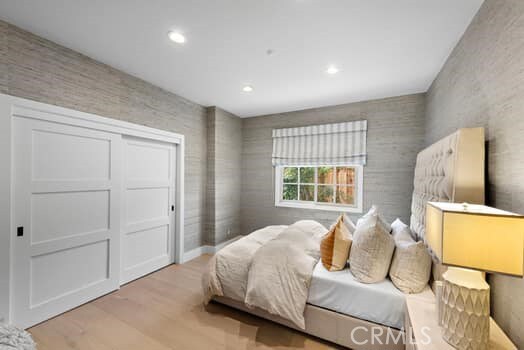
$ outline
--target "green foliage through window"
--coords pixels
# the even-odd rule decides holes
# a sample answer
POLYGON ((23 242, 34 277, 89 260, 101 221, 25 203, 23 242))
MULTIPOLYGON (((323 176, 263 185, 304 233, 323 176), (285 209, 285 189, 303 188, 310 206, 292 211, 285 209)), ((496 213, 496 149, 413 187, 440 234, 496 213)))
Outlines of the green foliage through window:
POLYGON ((325 203, 333 203, 333 186, 327 186, 319 185, 318 188, 318 196, 317 198, 318 202, 325 203))
POLYGON ((284 168, 283 171, 283 182, 286 183, 298 183, 298 168, 284 168))
POLYGON ((311 167, 306 167, 308 168, 300 168, 300 183, 309 183, 307 184, 315 183, 315 168, 311 167))
POLYGON ((298 185, 294 185, 284 184, 283 187, 283 199, 286 200, 297 200, 298 198, 298 185))
POLYGON ((313 185, 301 185, 300 188, 300 200, 303 201, 314 201, 314 196, 315 186, 313 185))

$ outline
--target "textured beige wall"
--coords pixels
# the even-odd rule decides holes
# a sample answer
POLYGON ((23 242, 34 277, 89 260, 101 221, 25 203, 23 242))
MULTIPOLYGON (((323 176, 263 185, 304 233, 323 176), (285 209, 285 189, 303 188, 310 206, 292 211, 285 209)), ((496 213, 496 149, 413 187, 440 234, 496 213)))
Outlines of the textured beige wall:
MULTIPOLYGON (((488 164, 488 181, 487 190, 488 204, 499 208, 524 214, 524 0, 486 0, 462 38, 452 53, 427 94, 426 135, 426 144, 429 144, 461 127, 470 127, 481 126, 486 127, 488 164)), ((490 276, 490 283, 492 290, 492 312, 495 319, 517 345, 518 349, 524 349, 524 279, 501 276, 490 276)))
POLYGON ((8 72, 7 59, 7 24, 1 21, 0 22, 0 93, 7 93, 8 72))
POLYGON ((203 241, 204 225, 206 166, 206 110, 201 106, 75 52, 22 30, 16 27, 0 21, 0 92, 37 101, 60 106, 184 134, 186 138, 185 246, 186 251, 200 246, 203 241))
POLYGON ((208 157, 207 204, 207 218, 206 223, 207 243, 214 246, 240 234, 240 189, 241 177, 240 170, 241 166, 242 130, 242 122, 240 118, 217 107, 209 107, 208 112, 208 157))
MULTIPOLYGON (((272 143, 272 129, 366 119, 368 123, 368 136, 367 141, 368 161, 364 169, 364 208, 368 209, 372 204, 378 205, 389 221, 399 217, 406 222, 409 222, 414 167, 417 153, 422 149, 424 142, 424 94, 411 95, 342 105, 252 118, 243 119, 242 167, 241 218, 241 231, 245 234, 255 229, 274 224, 288 224, 301 219, 314 219, 328 226, 336 219, 337 212, 277 207, 274 204, 274 171, 271 163, 272 143)), ((355 218, 361 215, 351 215, 355 218)))

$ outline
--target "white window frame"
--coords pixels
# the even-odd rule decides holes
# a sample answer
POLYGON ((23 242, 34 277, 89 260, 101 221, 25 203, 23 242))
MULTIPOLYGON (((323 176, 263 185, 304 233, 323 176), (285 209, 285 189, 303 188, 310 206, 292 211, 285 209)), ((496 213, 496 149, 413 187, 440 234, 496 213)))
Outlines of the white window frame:
MULTIPOLYGON (((298 165, 278 166, 275 167, 275 207, 287 207, 305 209, 310 209, 341 212, 356 213, 363 213, 363 165, 348 164, 340 165, 321 164, 323 165, 308 166, 306 165, 302 166, 298 165), (289 167, 294 167, 298 168, 303 167, 325 167, 351 167, 355 168, 355 173, 356 179, 354 187, 357 195, 355 205, 347 205, 335 203, 320 203, 316 202, 317 190, 318 184, 316 178, 315 181, 315 202, 302 201, 298 200, 282 200, 283 184, 283 169, 289 167)), ((315 178, 317 177, 317 170, 315 170, 315 178)))

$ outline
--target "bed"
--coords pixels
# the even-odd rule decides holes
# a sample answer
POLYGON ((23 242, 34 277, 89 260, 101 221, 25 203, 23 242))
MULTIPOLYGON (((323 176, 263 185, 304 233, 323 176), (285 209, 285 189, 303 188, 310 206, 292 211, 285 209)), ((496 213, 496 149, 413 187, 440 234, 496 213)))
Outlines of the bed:
MULTIPOLYGON (((244 280, 248 269, 254 268, 238 257, 246 254, 245 250, 254 252, 273 242, 287 226, 270 226, 246 236, 244 243, 237 241, 225 249, 221 261, 226 266, 211 266, 203 282, 204 294, 209 293, 209 299, 250 313, 352 349, 393 350, 406 348, 402 339, 401 328, 404 323, 405 295, 396 288, 389 279, 375 284, 363 284, 355 280, 348 269, 337 272, 328 272, 319 261, 313 265, 303 316, 305 322, 302 327, 298 327, 297 323, 276 315, 274 311, 266 307, 247 306, 243 300, 249 287, 244 280), (219 269, 235 272, 221 280, 219 276, 212 283, 209 279, 210 274, 220 276, 219 269), (213 283, 220 284, 220 293, 212 292, 213 288, 209 288, 213 283)), ((424 240, 425 206, 428 201, 484 203, 484 130, 480 128, 461 129, 421 151, 417 157, 414 179, 414 189, 411 206, 411 220, 410 227, 420 240, 424 240)), ((433 281, 439 279, 444 268, 434 263, 432 277, 433 281)), ((431 293, 430 285, 421 293, 431 293)))
MULTIPOLYGON (((367 284, 357 281, 348 268, 340 271, 330 272, 319 262, 314 269, 311 281, 307 303, 322 308, 382 325, 399 329, 403 327, 405 311, 405 295, 393 285, 389 278, 377 283, 367 284)), ((421 293, 426 293, 430 290, 429 286, 421 293)))

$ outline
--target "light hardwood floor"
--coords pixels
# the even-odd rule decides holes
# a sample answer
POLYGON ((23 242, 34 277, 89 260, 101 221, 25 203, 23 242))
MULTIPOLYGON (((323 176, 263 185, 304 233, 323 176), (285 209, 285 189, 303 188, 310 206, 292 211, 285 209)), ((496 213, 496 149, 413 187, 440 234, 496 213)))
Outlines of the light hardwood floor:
POLYGON ((202 303, 201 275, 210 256, 203 256, 182 265, 172 265, 145 277, 125 285, 121 289, 29 329, 38 345, 38 350, 63 350, 67 349, 94 350, 158 350, 183 349, 339 349, 333 345, 290 329, 248 314, 214 303, 204 307, 202 303))

